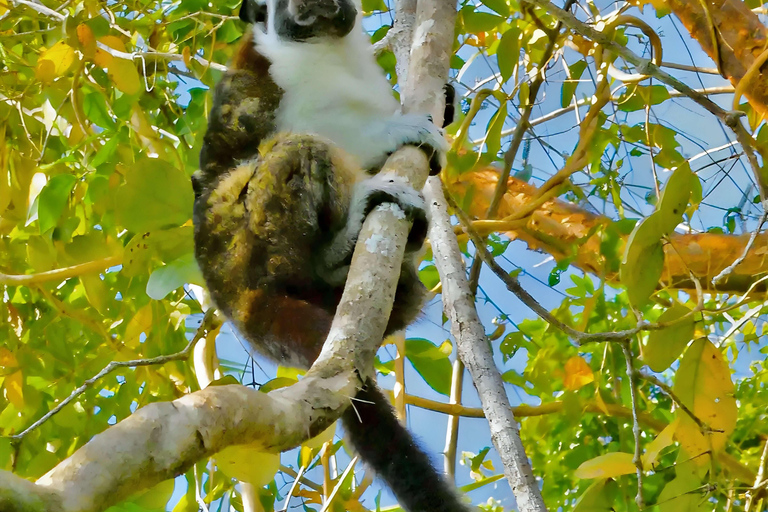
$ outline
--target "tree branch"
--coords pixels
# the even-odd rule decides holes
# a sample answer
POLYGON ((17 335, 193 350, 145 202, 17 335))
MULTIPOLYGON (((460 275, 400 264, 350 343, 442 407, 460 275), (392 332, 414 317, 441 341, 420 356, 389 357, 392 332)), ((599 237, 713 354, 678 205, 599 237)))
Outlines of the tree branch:
POLYGON ((519 509, 524 512, 547 510, 520 437, 519 427, 512 412, 501 377, 495 364, 491 350, 478 316, 465 274, 457 241, 452 228, 440 182, 436 177, 428 181, 425 193, 432 215, 429 236, 432 243, 434 258, 443 286, 444 309, 451 322, 451 331, 456 341, 459 356, 471 374, 479 395, 485 415, 489 423, 492 439, 504 466, 504 472, 515 496, 519 509))
POLYGON ((70 278, 89 273, 102 271, 111 267, 122 264, 122 257, 116 256, 112 256, 103 259, 91 261, 63 268, 32 274, 20 275, 6 274, 0 273, 0 285, 17 286, 27 286, 40 283, 54 281, 62 281, 70 278))

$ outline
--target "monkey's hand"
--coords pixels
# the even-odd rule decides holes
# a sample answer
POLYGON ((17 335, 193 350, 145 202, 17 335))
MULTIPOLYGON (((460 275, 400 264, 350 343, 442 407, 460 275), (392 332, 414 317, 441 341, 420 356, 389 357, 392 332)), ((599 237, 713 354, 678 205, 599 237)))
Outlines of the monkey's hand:
POLYGON ((384 203, 393 203, 398 205, 412 225, 406 247, 406 252, 414 252, 421 248, 426 237, 428 225, 428 220, 423 196, 406 182, 402 177, 378 174, 356 184, 352 195, 346 226, 337 233, 331 242, 323 251, 320 274, 329 284, 338 285, 345 282, 354 248, 365 218, 377 206, 384 203))
POLYGON ((378 136, 387 141, 388 148, 387 155, 391 154, 404 145, 413 145, 423 150, 427 155, 430 161, 430 174, 434 175, 439 173, 446 163, 445 155, 449 148, 448 144, 441 129, 434 124, 430 116, 422 114, 395 115, 380 127, 386 132, 378 136))

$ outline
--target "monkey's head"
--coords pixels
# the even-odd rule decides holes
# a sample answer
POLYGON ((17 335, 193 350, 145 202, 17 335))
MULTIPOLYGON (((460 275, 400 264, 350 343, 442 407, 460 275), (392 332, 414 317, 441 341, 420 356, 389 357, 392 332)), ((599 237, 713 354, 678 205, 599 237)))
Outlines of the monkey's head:
POLYGON ((240 18, 247 23, 259 26, 267 34, 275 35, 282 40, 302 42, 316 38, 331 37, 341 38, 347 35, 355 26, 357 11, 353 0, 243 0, 240 11, 240 18))

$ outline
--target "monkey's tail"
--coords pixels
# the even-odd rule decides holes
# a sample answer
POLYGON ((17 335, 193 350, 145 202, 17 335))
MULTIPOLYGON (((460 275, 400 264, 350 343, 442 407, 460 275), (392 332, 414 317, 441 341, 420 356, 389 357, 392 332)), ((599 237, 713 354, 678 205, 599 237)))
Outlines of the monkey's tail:
POLYGON ((409 512, 467 512, 469 508, 462 504, 456 492, 435 469, 427 456, 419 447, 411 435, 397 419, 389 402, 373 381, 369 379, 343 415, 342 420, 350 440, 362 459, 389 485, 402 508, 409 512))

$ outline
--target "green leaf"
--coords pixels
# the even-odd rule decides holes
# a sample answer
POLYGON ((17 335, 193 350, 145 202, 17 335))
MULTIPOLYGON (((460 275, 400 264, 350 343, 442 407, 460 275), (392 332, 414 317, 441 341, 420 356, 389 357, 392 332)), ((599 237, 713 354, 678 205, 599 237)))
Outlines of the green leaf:
POLYGON ((406 356, 416 370, 433 390, 444 395, 448 396, 450 392, 452 370, 452 366, 447 354, 443 352, 436 346, 428 340, 420 338, 408 338, 405 342, 405 350, 406 356))
POLYGON ((134 232, 143 232, 168 227, 174 227, 185 223, 191 218, 194 196, 190 179, 181 171, 162 160, 145 158, 136 162, 127 174, 125 183, 119 190, 117 201, 117 217, 124 227, 134 232))
POLYGON ((675 169, 669 178, 665 186, 657 209, 660 226, 665 235, 670 234, 681 221, 688 205, 692 190, 694 186, 694 182, 698 182, 698 177, 691 171, 689 166, 686 164, 675 169))
POLYGON ((632 474, 636 472, 636 467, 632 461, 633 455, 629 453, 619 452, 613 452, 598 456, 583 463, 577 468, 573 475, 579 478, 583 479, 602 478, 610 478, 623 475, 632 474))
POLYGON ((494 115, 489 122, 485 141, 488 153, 494 157, 496 157, 500 151, 501 147, 501 134, 507 115, 507 102, 503 101, 499 109, 494 115))
POLYGON ((429 289, 434 288, 440 281, 440 280, 437 268, 435 265, 429 265, 419 270, 419 277, 423 284, 429 289))
POLYGON ((659 512, 703 512, 713 510, 712 504, 708 502, 703 492, 698 492, 701 489, 702 483, 700 479, 686 471, 682 471, 678 468, 676 478, 666 484, 664 488, 659 495, 657 502, 659 508, 659 512))
POLYGON ((620 269, 620 281, 626 287, 630 302, 636 307, 642 307, 647 301, 656 288, 661 277, 664 264, 664 254, 661 239, 663 232, 659 224, 659 217, 657 211, 638 223, 628 239, 620 269))
POLYGON ((67 204, 74 186, 77 181, 76 177, 70 174, 61 174, 50 179, 40 193, 38 200, 38 219, 40 232, 44 233, 56 226, 67 204))
POLYGON ((500 24, 506 20, 498 15, 480 11, 476 11, 472 6, 467 6, 461 9, 460 14, 464 24, 464 27, 467 32, 477 34, 492 31, 500 24))
POLYGON ((648 106, 659 104, 671 97, 668 90, 664 85, 658 85, 646 86, 636 85, 627 88, 618 99, 617 105, 619 110, 629 112, 640 110, 648 106))
POLYGON ((172 291, 188 283, 204 285, 204 281, 201 273, 193 253, 189 253, 166 265, 153 271, 149 278, 146 288, 147 295, 156 300, 161 300, 172 291))
POLYGON ((506 0, 481 0, 482 4, 486 6, 505 18, 510 15, 510 9, 509 5, 506 0))
POLYGON ((114 128, 115 124, 111 116, 108 111, 104 97, 100 92, 91 92, 84 95, 83 102, 83 110, 86 118, 102 128, 106 129, 110 129, 114 128))
MULTIPOLYGON (((693 337, 695 324, 692 316, 680 323, 660 330, 650 331, 647 341, 642 347, 642 359, 654 372, 661 372, 668 368, 679 356, 693 337)), ((680 304, 675 304, 659 316, 658 322, 668 322, 679 319, 692 311, 687 307, 680 304)))
POLYGON ((502 83, 506 82, 512 75, 515 68, 518 64, 520 56, 520 39, 521 31, 517 26, 513 26, 504 33, 499 43, 497 51, 497 59, 502 79, 502 83))
POLYGON ((386 4, 383 0, 362 0, 362 6, 363 12, 367 14, 371 13, 375 11, 386 12, 389 10, 386 4))
POLYGON ((569 66, 570 78, 564 82, 561 88, 561 106, 564 108, 568 106, 571 102, 579 84, 579 80, 587 66, 586 60, 580 60, 569 66))
POLYGON ((614 510, 614 506, 618 489, 617 483, 611 479, 599 479, 592 483, 579 498, 573 508, 573 512, 609 512, 614 510))

